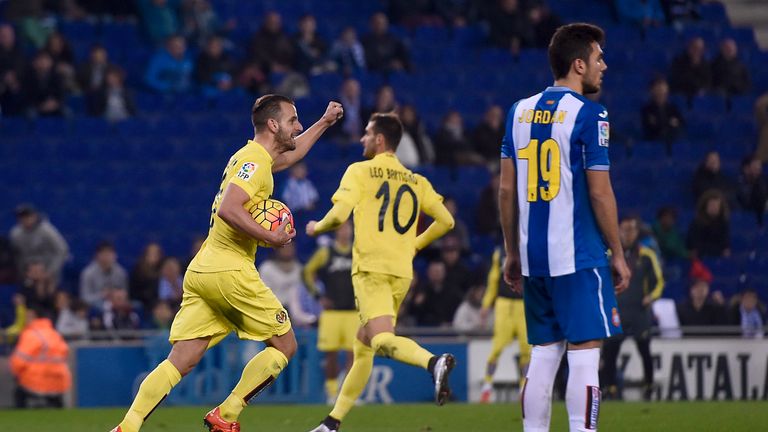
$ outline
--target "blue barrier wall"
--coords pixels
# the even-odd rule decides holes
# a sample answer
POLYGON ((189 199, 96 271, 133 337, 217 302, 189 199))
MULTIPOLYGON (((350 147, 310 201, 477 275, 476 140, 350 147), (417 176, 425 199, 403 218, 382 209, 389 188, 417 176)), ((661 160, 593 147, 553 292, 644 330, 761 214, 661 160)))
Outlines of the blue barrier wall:
MULTIPOLYGON (((147 373, 166 357, 170 348, 166 335, 159 335, 146 340, 141 347, 78 347, 76 363, 77 379, 76 386, 78 407, 128 406, 131 402, 141 381, 147 373)), ((263 344, 251 341, 241 341, 231 336, 208 351, 196 369, 181 381, 164 403, 170 405, 215 405, 225 398, 239 379, 243 366, 263 348, 263 344)), ((273 385, 252 402, 257 403, 321 403, 325 401, 323 390, 322 354, 316 350, 316 331, 299 329, 296 333, 299 345, 297 354, 273 385)), ((423 370, 388 359, 377 357, 369 384, 360 398, 367 403, 424 402, 433 400, 432 378, 423 370)), ((426 344, 425 347, 435 353, 450 352, 458 358, 451 382, 455 398, 462 401, 467 400, 467 348, 465 343, 449 344, 426 344)))

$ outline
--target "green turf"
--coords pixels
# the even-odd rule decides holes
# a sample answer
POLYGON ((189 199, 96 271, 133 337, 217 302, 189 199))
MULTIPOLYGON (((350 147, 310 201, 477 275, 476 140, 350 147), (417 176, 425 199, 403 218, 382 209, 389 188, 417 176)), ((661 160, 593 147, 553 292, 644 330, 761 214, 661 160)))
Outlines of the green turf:
MULTIPOLYGON (((768 403, 752 402, 614 403, 603 403, 600 419, 601 431, 642 432, 685 431, 708 432, 768 431, 768 403)), ((343 432, 465 432, 522 431, 519 405, 484 405, 454 404, 440 408, 429 405, 417 405, 363 406, 354 408, 344 423, 343 432)), ((16 410, 0 411, 0 430, 5 431, 64 432, 108 432, 123 415, 124 409, 79 409, 75 410, 16 410)), ((243 432, 306 432, 315 426, 328 412, 328 407, 316 405, 309 406, 299 405, 287 406, 257 405, 246 409, 241 419, 243 432)), ((202 418, 207 407, 158 408, 141 432, 189 432, 202 431, 202 418)), ((567 431, 565 408, 561 402, 553 407, 552 431, 567 431)))

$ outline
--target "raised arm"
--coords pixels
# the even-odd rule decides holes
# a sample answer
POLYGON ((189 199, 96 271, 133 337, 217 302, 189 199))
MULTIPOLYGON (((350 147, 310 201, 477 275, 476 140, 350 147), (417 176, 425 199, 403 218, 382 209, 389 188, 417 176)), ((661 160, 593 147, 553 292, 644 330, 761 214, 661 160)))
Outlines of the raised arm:
POLYGON ((331 101, 322 117, 295 139, 296 146, 295 150, 284 153, 276 157, 272 166, 272 171, 277 172, 288 168, 305 157, 311 148, 324 132, 343 116, 343 108, 341 104, 337 102, 331 101))

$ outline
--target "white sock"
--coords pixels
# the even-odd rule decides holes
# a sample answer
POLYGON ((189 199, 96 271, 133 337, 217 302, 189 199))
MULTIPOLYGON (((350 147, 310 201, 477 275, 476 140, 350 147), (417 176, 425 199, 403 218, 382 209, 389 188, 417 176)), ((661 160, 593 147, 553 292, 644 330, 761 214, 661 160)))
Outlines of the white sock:
POLYGON ((566 394, 566 402, 571 432, 596 431, 599 411, 600 395, 598 372, 600 353, 600 348, 568 351, 568 363, 569 373, 566 394))
POLYGON ((545 346, 537 345, 532 348, 530 363, 527 372, 526 382, 522 392, 521 401, 523 412, 523 424, 525 432, 549 432, 551 413, 553 384, 565 349, 565 343, 561 342, 545 346))

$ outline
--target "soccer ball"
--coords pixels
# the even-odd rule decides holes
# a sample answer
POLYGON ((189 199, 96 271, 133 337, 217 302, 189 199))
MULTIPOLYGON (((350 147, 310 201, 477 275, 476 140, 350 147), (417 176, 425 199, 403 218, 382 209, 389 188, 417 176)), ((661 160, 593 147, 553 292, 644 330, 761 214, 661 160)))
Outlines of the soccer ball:
MULTIPOLYGON (((292 232, 294 229, 294 222, 292 214, 288 207, 283 203, 274 199, 266 199, 256 204, 252 204, 248 210, 255 221, 264 228, 271 231, 277 230, 280 224, 286 219, 289 221, 285 228, 286 232, 292 232)), ((272 247, 263 241, 258 241, 258 246, 263 247, 272 247)))

